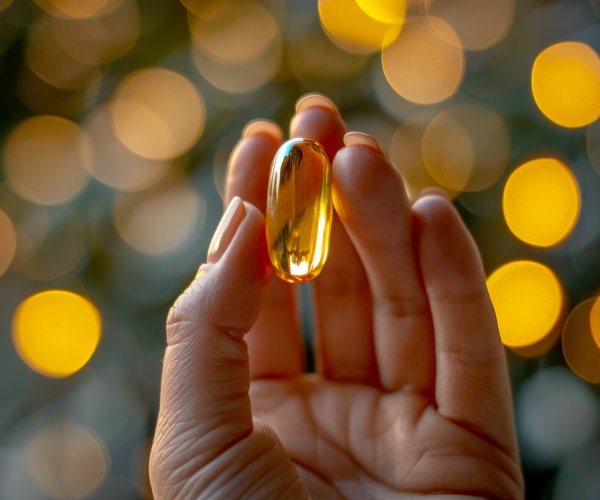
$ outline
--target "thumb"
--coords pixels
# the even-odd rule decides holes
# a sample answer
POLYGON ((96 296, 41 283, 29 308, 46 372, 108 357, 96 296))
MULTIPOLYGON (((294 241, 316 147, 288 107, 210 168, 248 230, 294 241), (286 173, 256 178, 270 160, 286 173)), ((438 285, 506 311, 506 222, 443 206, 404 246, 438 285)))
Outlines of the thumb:
POLYGON ((167 322, 167 341, 162 378, 159 414, 152 452, 150 470, 153 487, 163 491, 188 479, 228 449, 252 433, 253 425, 248 394, 249 382, 248 354, 243 336, 255 322, 270 274, 265 237, 264 218, 258 209, 236 197, 232 200, 221 221, 209 248, 208 263, 202 265, 195 280, 177 300, 170 312, 167 322))

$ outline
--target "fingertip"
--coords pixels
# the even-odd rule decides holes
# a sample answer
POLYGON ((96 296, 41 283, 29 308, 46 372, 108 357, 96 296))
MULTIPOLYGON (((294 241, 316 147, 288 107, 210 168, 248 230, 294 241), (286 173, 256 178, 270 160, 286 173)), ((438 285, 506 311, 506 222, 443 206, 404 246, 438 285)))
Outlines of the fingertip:
POLYGON ((297 101, 295 105, 295 110, 297 114, 307 109, 314 107, 320 107, 324 108, 328 110, 336 115, 339 115, 339 111, 337 107, 333 101, 327 97, 319 93, 307 93, 300 97, 297 101))
POLYGON ((264 120, 253 125, 249 124, 250 128, 235 146, 229 158, 225 191, 225 203, 228 203, 236 196, 250 202, 260 210, 265 210, 268 179, 271 163, 281 143, 278 133, 274 130, 275 125, 265 125, 264 120))
POLYGON ((343 122, 337 108, 325 105, 323 100, 314 98, 312 95, 307 97, 297 109, 296 113, 290 123, 290 137, 299 137, 314 140, 323 146, 328 155, 331 162, 336 153, 343 145, 343 136, 346 130, 343 122))
POLYGON ((278 142, 283 142, 284 137, 281 128, 273 121, 266 119, 256 119, 247 123, 243 129, 241 135, 242 139, 246 139, 250 137, 263 134, 271 137, 278 142))
POLYGON ((450 200, 450 197, 447 191, 440 187, 436 186, 427 186, 420 191, 417 198, 421 198, 426 196, 431 195, 439 196, 448 200, 450 200))
POLYGON ((343 140, 346 147, 357 146, 364 146, 369 148, 375 152, 387 157, 387 156, 383 147, 375 138, 368 134, 361 132, 356 131, 352 131, 345 134, 343 140))

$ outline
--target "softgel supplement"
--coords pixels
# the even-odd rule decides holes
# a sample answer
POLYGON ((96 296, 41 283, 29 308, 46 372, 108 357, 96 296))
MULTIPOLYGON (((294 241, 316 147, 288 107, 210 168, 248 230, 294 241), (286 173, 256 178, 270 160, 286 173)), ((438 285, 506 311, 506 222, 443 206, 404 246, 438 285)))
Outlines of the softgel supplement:
POLYGON ((299 283, 309 281, 318 275, 327 260, 332 219, 331 170, 330 163, 325 150, 317 143, 307 139, 296 138, 286 142, 280 147, 273 160, 270 173, 266 214, 266 233, 269 256, 277 275, 284 280, 293 283, 299 283))

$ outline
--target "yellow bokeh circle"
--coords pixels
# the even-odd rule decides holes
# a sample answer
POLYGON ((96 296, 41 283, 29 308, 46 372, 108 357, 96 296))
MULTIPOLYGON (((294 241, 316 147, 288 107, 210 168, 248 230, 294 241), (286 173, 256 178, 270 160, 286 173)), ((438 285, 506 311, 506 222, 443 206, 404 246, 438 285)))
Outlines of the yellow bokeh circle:
POLYGON ((542 264, 531 261, 522 260, 508 263, 495 270, 487 279, 487 286, 496 314, 502 343, 507 347, 518 349, 529 347, 539 343, 552 333, 561 314, 563 305, 563 299, 562 288, 558 279, 552 270, 542 264))
POLYGON ((385 22, 380 21, 366 13, 359 5, 356 0, 318 0, 319 17, 323 30, 333 43, 345 51, 355 54, 370 54, 378 51, 392 43, 399 35, 401 28, 401 24, 385 22))
POLYGON ((525 163, 513 171, 506 183, 503 195, 503 211, 507 225, 516 237, 529 244, 542 247, 548 247, 558 243, 567 237, 577 222, 580 210, 580 193, 578 184, 574 176, 565 164, 555 158, 540 158, 525 163))
POLYGON ((89 361, 99 342, 101 334, 101 316, 95 305, 85 298, 75 293, 62 290, 49 290, 30 296, 19 305, 13 317, 13 339, 15 347, 23 361, 36 372, 49 377, 62 378, 77 372, 89 361))
POLYGON ((369 16, 381 22, 400 25, 404 23, 406 12, 406 0, 356 0, 356 2, 361 9, 369 16))
POLYGON ((569 41, 552 45, 541 52, 536 58, 533 65, 531 77, 531 83, 533 96, 537 105, 543 114, 550 120, 561 126, 571 128, 586 126, 600 117, 600 56, 588 45, 583 43, 569 41))

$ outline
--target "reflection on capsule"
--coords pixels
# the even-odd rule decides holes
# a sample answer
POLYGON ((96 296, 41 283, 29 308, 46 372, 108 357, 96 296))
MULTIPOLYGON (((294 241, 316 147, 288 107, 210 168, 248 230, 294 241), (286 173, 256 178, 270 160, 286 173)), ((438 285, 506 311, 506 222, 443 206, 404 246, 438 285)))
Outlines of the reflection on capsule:
POLYGON ((266 218, 266 232, 269 255, 277 275, 288 282, 297 283, 308 281, 317 276, 325 263, 328 253, 332 214, 331 179, 330 164, 326 153, 320 145, 310 140, 297 138, 288 141, 281 146, 274 158, 271 168, 268 190, 266 218))

